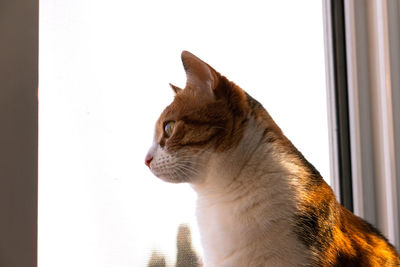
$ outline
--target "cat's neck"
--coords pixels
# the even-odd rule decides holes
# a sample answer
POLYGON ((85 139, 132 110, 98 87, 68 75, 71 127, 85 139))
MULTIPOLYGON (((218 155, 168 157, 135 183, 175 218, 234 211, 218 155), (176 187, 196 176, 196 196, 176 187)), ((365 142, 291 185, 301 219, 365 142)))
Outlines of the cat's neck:
POLYGON ((257 258, 257 253, 264 255, 267 248, 271 253, 271 264, 280 264, 284 266, 288 266, 304 259, 301 250, 302 245, 294 238, 291 232, 291 222, 296 206, 296 188, 293 184, 296 180, 296 170, 287 165, 283 158, 278 155, 279 151, 272 145, 265 141, 264 130, 254 121, 250 120, 241 142, 233 149, 224 155, 219 154, 209 160, 209 171, 203 183, 192 185, 198 196, 197 214, 206 258, 210 266, 258 266, 236 262, 240 259, 257 258), (279 251, 290 251, 291 255, 281 255, 279 251), (253 246, 262 249, 258 252, 252 250, 253 246), (243 256, 247 253, 253 255, 249 257, 243 256), (216 234, 220 238, 215 238, 216 234), (260 244, 255 244, 259 240, 260 244))
POLYGON ((208 166, 207 171, 200 183, 191 184, 194 190, 198 193, 199 197, 210 198, 219 198, 224 197, 229 198, 230 194, 236 196, 253 187, 266 186, 270 184, 272 190, 272 184, 281 185, 288 187, 298 173, 297 167, 292 164, 286 153, 282 152, 282 148, 277 148, 277 145, 266 142, 264 132, 264 126, 258 124, 257 121, 251 118, 244 132, 243 137, 237 145, 228 151, 211 155, 207 164, 208 166))

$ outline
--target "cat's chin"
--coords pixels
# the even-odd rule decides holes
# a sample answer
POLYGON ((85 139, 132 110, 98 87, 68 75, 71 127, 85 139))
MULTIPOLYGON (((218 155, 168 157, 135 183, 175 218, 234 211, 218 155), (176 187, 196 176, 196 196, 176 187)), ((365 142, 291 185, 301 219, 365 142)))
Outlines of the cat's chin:
POLYGON ((159 179, 165 182, 170 183, 177 184, 181 183, 185 183, 188 182, 184 180, 177 178, 179 179, 164 178, 160 178, 159 176, 159 179))
POLYGON ((174 178, 158 178, 165 182, 170 183, 177 184, 184 183, 188 183, 191 182, 186 179, 174 178))
POLYGON ((152 173, 159 179, 165 182, 177 184, 180 183, 189 183, 190 181, 191 180, 187 177, 181 177, 172 175, 158 174, 154 172, 152 173))

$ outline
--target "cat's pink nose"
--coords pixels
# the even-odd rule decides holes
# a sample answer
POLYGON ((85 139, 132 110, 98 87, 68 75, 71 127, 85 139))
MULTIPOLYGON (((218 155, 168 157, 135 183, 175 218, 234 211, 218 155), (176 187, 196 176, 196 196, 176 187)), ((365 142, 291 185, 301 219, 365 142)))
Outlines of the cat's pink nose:
POLYGON ((150 167, 150 164, 153 159, 153 157, 149 152, 146 156, 145 160, 145 164, 149 167, 150 167))

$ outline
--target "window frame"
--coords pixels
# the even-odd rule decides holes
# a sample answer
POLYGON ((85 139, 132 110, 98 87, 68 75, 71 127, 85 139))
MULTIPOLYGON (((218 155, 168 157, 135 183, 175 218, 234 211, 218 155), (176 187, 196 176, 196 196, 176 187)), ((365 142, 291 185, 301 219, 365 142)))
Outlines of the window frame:
POLYGON ((346 31, 346 47, 348 54, 347 63, 348 75, 350 130, 351 144, 354 203, 354 212, 376 226, 396 247, 400 248, 400 140, 394 136, 400 136, 400 77, 393 74, 400 73, 400 54, 398 50, 400 46, 400 1, 383 0, 359 1, 344 0, 346 31))
POLYGON ((327 91, 328 121, 329 126, 331 177, 331 181, 333 189, 338 199, 342 205, 353 212, 352 176, 351 169, 350 139, 349 122, 348 97, 346 58, 345 27, 344 14, 344 6, 342 1, 323 0, 324 26, 327 91))
POLYGON ((0 223, 0 265, 12 267, 27 266, 37 266, 37 224, 38 180, 38 48, 38 26, 39 2, 30 0, 6 0, 1 2, 0 19, 0 119, 1 126, 0 135, 1 148, 0 153, 0 210, 1 214, 0 223))
POLYGON ((400 46, 400 2, 385 0, 372 0, 367 2, 358 0, 325 0, 324 4, 328 100, 331 152, 331 168, 334 190, 342 204, 347 208, 377 227, 396 247, 400 247, 400 140, 394 136, 400 136, 400 77, 392 74, 400 72, 400 54, 397 48, 400 46))

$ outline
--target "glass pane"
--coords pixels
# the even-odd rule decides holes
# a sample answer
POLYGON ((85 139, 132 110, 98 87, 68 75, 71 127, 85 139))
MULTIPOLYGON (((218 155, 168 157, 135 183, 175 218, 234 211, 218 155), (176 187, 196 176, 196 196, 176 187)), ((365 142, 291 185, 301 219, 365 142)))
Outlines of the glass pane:
POLYGON ((179 225, 186 224, 191 228, 194 249, 201 255, 201 250, 195 216, 195 194, 188 185, 167 184, 154 177, 144 164, 144 157, 152 141, 154 124, 160 113, 174 98, 168 82, 184 87, 186 77, 180 61, 180 51, 185 50, 191 51, 244 89, 264 105, 289 138, 329 182, 328 136, 326 107, 322 12, 321 1, 197 1, 131 1, 77 0, 61 1, 41 0, 40 5, 40 100, 39 121, 39 267, 90 267, 147 266, 153 250, 165 255, 168 266, 176 266, 176 237, 179 225))

